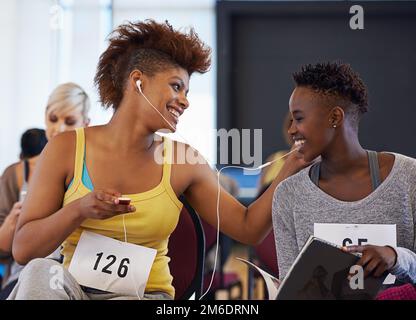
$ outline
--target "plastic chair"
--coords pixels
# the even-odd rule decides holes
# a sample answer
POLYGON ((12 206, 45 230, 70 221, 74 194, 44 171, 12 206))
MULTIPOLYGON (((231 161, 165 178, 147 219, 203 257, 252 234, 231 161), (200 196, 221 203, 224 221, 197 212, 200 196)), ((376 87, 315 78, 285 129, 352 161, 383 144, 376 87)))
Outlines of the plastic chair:
POLYGON ((173 280, 172 284, 175 289, 175 300, 199 299, 202 293, 202 284, 205 256, 205 238, 200 219, 192 207, 186 201, 184 197, 179 197, 184 205, 180 215, 178 224, 175 230, 170 237, 168 247, 168 255, 171 259, 169 265, 173 280))

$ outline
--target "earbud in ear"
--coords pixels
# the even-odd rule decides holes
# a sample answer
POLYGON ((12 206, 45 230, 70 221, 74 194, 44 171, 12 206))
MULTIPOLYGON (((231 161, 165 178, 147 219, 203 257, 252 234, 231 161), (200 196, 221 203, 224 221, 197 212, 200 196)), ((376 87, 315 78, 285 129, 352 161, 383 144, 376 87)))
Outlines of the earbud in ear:
POLYGON ((139 80, 136 81, 136 85, 138 89, 140 92, 141 93, 142 93, 141 82, 140 78, 139 80))

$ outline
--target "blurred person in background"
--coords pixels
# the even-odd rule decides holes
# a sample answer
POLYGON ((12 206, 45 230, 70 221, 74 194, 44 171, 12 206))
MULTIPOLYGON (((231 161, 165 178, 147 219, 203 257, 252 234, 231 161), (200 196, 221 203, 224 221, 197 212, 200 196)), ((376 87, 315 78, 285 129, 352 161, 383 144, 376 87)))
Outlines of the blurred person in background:
POLYGON ((81 127, 87 127, 90 121, 88 114, 90 107, 90 99, 84 90, 77 84, 69 82, 60 85, 56 88, 54 90, 50 96, 48 101, 45 114, 46 136, 48 140, 50 140, 59 133, 75 129, 81 127))
MULTIPOLYGON (((16 284, 20 272, 23 267, 12 260, 12 242, 17 220, 22 208, 22 204, 27 191, 27 187, 40 153, 48 141, 58 134, 67 131, 82 127, 87 127, 90 121, 88 114, 90 107, 90 101, 88 96, 84 90, 77 84, 69 82, 57 86, 52 92, 48 100, 45 112, 45 122, 46 130, 38 129, 31 129, 25 132, 22 137, 21 144, 22 151, 20 157, 21 161, 10 166, 4 171, 0 187, 0 254, 2 259, 7 265, 0 295, 0 299, 5 299, 16 284)), ((59 248, 49 256, 50 258, 60 260, 59 248)))
POLYGON ((0 299, 5 299, 15 284, 20 271, 23 267, 14 262, 12 258, 12 242, 17 220, 22 208, 22 204, 27 190, 27 185, 30 178, 39 155, 43 149, 47 142, 44 129, 28 129, 21 137, 21 147, 20 162, 11 165, 4 171, 0 187, 0 255, 3 261, 6 265, 5 273, 0 294, 0 299))

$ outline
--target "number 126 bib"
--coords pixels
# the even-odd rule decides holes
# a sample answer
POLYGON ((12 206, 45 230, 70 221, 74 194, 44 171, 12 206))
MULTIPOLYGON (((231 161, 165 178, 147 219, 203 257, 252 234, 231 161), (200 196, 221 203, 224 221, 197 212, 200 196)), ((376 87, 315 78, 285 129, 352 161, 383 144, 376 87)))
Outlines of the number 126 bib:
POLYGON ((154 259, 157 251, 153 249, 120 241, 91 232, 84 231, 80 238, 72 259, 68 270, 77 281, 81 285, 109 292, 130 296, 138 296, 142 298, 154 259))

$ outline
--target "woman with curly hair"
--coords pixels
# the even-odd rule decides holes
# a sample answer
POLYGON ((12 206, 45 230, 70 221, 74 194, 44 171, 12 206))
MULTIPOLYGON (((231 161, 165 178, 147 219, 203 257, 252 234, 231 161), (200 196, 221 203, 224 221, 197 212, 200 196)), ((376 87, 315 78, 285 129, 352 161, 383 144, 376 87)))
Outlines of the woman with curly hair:
MULTIPOLYGON (((177 197, 183 194, 204 220, 216 227, 217 176, 204 161, 177 163, 173 161, 181 150, 198 155, 190 146, 166 138, 160 139, 154 133, 160 129, 174 131, 181 115, 190 106, 187 97, 190 77, 194 72, 203 73, 210 68, 210 51, 192 29, 187 33, 176 31, 168 24, 148 20, 143 22, 125 24, 118 27, 111 36, 109 46, 100 59, 95 80, 103 106, 115 110, 109 124, 90 127, 58 135, 48 144, 36 170, 16 231, 13 248, 15 259, 26 266, 10 299, 173 299, 175 293, 168 264, 167 247, 169 237, 176 227, 182 206, 177 197), (143 294, 126 293, 126 288, 136 280, 125 276, 127 268, 129 274, 141 268, 141 264, 129 265, 129 259, 118 270, 119 277, 110 283, 108 290, 100 289, 103 278, 92 271, 100 271, 103 263, 98 267, 102 255, 83 235, 83 231, 90 231, 103 242, 115 239, 120 250, 129 243, 155 249, 156 253, 143 294), (50 269, 55 266, 53 262, 37 258, 44 257, 57 248, 63 242, 64 266, 87 276, 93 285, 80 285, 66 268, 61 275, 61 286, 55 285, 52 291, 50 269), (87 252, 98 259, 91 265, 77 256, 79 252, 87 252), (120 203, 121 195, 132 199, 130 204, 120 203), (163 155, 162 163, 154 156, 161 150, 163 155)), ((221 231, 243 243, 257 243, 271 230, 271 206, 273 190, 279 182, 305 165, 302 159, 292 156, 271 187, 247 209, 223 189, 220 203, 221 231)), ((111 269, 105 268, 101 272, 111 273, 111 269)))
POLYGON ((296 85, 289 101, 289 107, 292 117, 292 122, 288 131, 295 143, 301 146, 299 152, 307 162, 320 156, 320 161, 302 170, 279 184, 274 194, 272 214, 279 266, 280 276, 284 277, 310 235, 314 235, 314 223, 371 224, 395 224, 397 228, 397 247, 369 245, 344 247, 346 251, 363 253, 357 264, 363 266, 365 276, 371 274, 378 277, 388 271, 397 277, 398 282, 416 283, 416 250, 415 237, 416 215, 416 160, 397 153, 364 150, 359 141, 358 130, 360 119, 367 110, 367 90, 359 76, 348 64, 334 63, 320 63, 315 65, 307 65, 293 75, 296 85))

